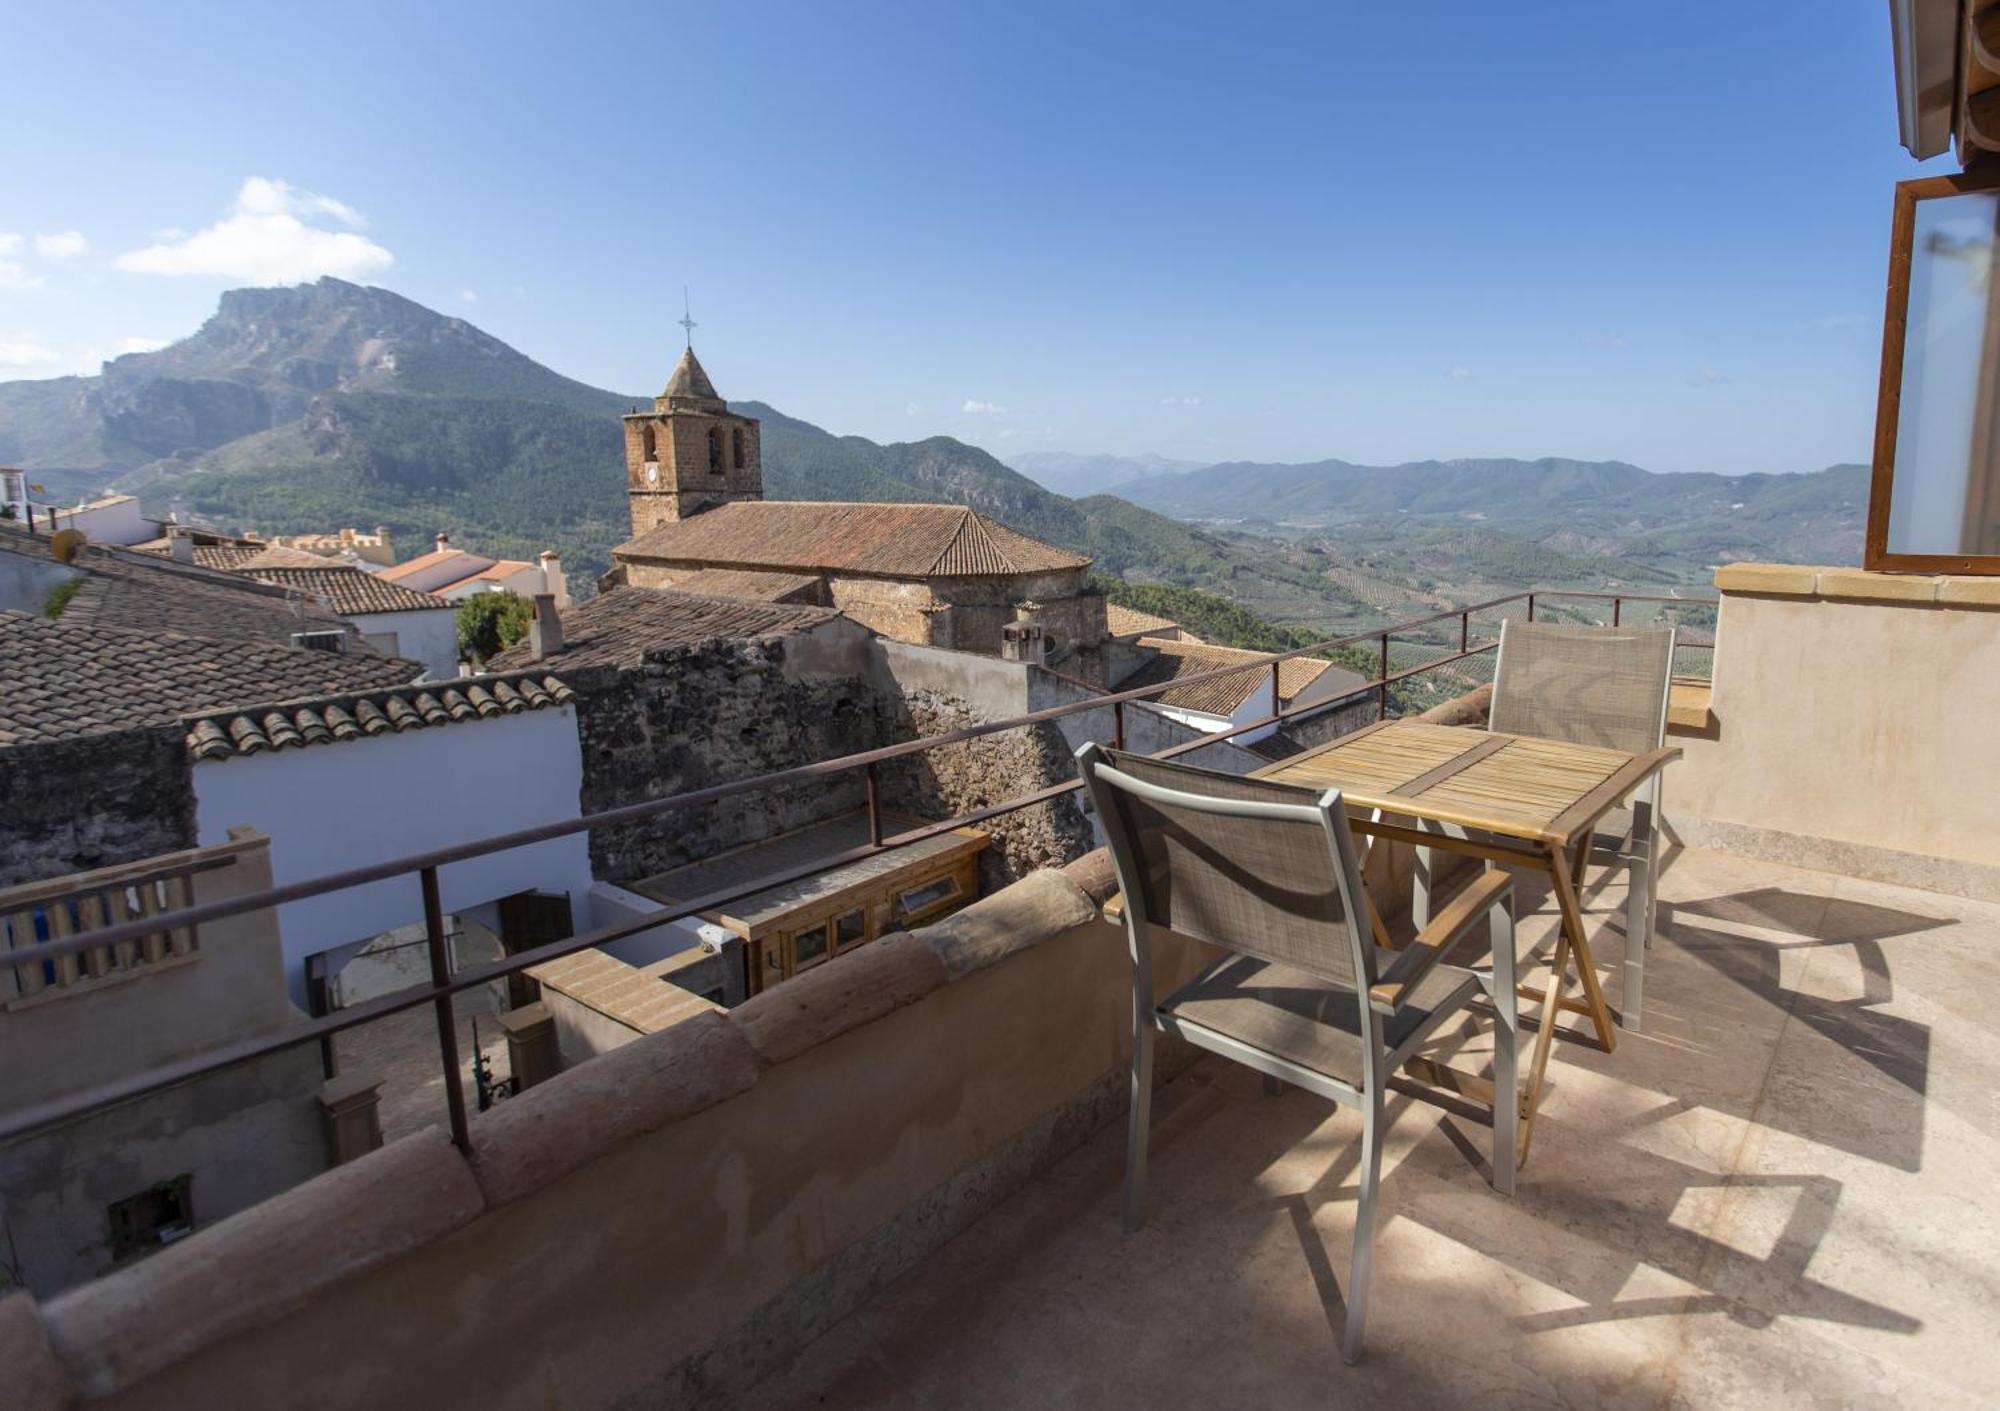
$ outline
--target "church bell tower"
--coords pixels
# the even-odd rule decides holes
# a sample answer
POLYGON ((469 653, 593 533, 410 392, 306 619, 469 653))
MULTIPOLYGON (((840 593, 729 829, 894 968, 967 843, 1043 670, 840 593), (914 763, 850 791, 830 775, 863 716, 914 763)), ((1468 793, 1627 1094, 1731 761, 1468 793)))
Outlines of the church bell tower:
POLYGON ((632 533, 635 538, 662 523, 677 522, 724 503, 762 500, 759 421, 731 413, 696 357, 690 343, 650 412, 635 411, 623 417, 632 533))

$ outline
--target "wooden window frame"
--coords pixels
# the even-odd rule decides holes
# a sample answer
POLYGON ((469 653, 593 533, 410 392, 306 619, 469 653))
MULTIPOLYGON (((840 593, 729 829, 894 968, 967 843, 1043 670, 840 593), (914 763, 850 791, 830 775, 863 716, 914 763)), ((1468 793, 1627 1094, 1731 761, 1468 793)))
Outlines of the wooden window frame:
MULTIPOLYGON (((2000 172, 1961 172, 1897 183, 1893 207, 1877 413, 1863 565, 1867 571, 2000 575, 2000 555, 1893 553, 1887 548, 1906 341, 1916 209, 1919 201, 2000 190, 2000 172)), ((2000 259, 1993 266, 2000 274, 2000 259)))

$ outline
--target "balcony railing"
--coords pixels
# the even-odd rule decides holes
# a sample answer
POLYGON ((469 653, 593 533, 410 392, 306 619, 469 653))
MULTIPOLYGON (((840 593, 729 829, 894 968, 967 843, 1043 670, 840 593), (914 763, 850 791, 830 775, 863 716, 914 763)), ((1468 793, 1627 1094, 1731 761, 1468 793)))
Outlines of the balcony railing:
POLYGON ((135 975, 195 952, 200 941, 195 925, 173 920, 192 906, 192 878, 197 872, 229 864, 224 860, 161 865, 141 863, 6 890, 5 910, 0 910, 0 1004, 59 996, 135 975))
MULTIPOLYGON (((1014 717, 376 864, 219 901, 120 919, 82 934, 35 939, 35 963, 91 971, 91 956, 119 956, 121 947, 146 947, 160 936, 193 935, 206 922, 415 873, 420 885, 432 982, 368 1001, 272 1034, 235 1042, 65 1097, 0 1115, 0 1142, 279 1051, 316 1043, 386 1016, 428 1005, 434 1007, 451 1137, 465 1151, 471 1147, 455 1019, 454 996, 553 960, 707 912, 760 891, 1080 791, 1076 779, 1037 790, 946 820, 884 837, 878 771, 892 762, 997 733, 1111 708, 1114 744, 1124 742, 1125 710, 1173 689, 1255 670, 1270 674, 1270 712, 1156 752, 1158 758, 1176 757, 1266 726, 1321 712, 1374 692, 1383 718, 1391 709, 1391 688, 1403 681, 1496 651, 1499 638, 1475 639, 1475 618, 1503 616, 1518 608, 1529 621, 1550 600, 1588 601, 1616 625, 1631 603, 1713 606, 1715 598, 1536 589, 1328 640, 1157 685, 1106 694, 1014 717), (440 867, 599 828, 629 824, 766 790, 787 788, 858 770, 866 777, 871 841, 864 845, 684 901, 679 905, 451 973, 438 875, 440 867), (1278 693, 1280 662, 1375 643, 1377 674, 1345 697, 1283 708, 1278 693), (1446 635, 1444 655, 1401 668, 1391 666, 1391 642, 1446 635)), ((1713 649, 1710 641, 1684 644, 1693 652, 1713 649)), ((76 879, 63 879, 74 896, 76 879)))

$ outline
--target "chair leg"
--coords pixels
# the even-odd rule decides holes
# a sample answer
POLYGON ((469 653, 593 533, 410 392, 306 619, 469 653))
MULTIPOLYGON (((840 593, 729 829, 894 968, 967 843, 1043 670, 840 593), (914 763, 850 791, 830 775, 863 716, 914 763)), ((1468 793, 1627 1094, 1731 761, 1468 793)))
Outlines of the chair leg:
POLYGON ((1152 1095, 1154 1028, 1149 1014, 1139 1013, 1135 1005, 1133 1054, 1130 1079, 1128 1140, 1121 1228, 1127 1235, 1137 1231, 1143 1223, 1150 1110, 1152 1095))
POLYGON ((1518 1083, 1518 997, 1516 977, 1514 924, 1511 895, 1494 904, 1489 913, 1492 954, 1493 987, 1491 997, 1497 1014, 1494 1035, 1494 1091, 1492 1153, 1492 1184, 1499 1193, 1513 1195, 1518 1153, 1519 1090, 1518 1083))
POLYGON ((1657 775, 1634 796, 1632 840, 1627 855, 1628 887, 1623 988, 1619 1027, 1638 1033, 1642 1022, 1645 951, 1652 946, 1654 870, 1658 847, 1658 817, 1659 783, 1657 775))
POLYGON ((1285 1087, 1283 1080, 1272 1074, 1267 1073, 1262 1075, 1263 1091, 1268 1096, 1281 1096, 1285 1087))
POLYGON ((1361 1354, 1364 1336, 1380 1174, 1383 1108, 1381 1087, 1377 1084, 1367 1095, 1362 1110, 1364 1127, 1357 1216, 1346 1298, 1347 1309, 1341 1351, 1342 1359, 1349 1364, 1357 1362, 1361 1354))

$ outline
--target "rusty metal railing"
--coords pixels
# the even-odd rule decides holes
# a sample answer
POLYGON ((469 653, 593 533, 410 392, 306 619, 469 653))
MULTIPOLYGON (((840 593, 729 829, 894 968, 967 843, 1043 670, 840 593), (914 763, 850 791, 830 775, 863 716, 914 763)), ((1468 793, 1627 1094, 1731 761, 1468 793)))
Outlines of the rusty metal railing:
POLYGON ((1 1142, 286 1049, 330 1041, 332 1036, 390 1015, 430 1005, 435 1012, 451 1137, 465 1151, 471 1144, 456 1031, 454 996, 550 961, 695 916, 766 889, 1063 797, 1082 788, 1077 779, 1037 790, 942 821, 884 837, 878 775, 880 765, 986 736, 1110 708, 1114 746, 1124 744, 1126 705, 1140 705, 1175 688, 1251 671, 1269 671, 1272 711, 1155 752, 1169 759, 1287 720, 1320 713, 1374 692, 1386 717, 1393 684, 1497 649, 1498 640, 1474 642, 1471 619, 1521 604, 1532 621, 1539 601, 1558 597, 1609 602, 1614 624, 1628 602, 1707 605, 1715 598, 1541 589, 1519 592, 1132 690, 1115 691, 1006 719, 382 862, 94 930, 90 935, 52 940, 36 947, 36 958, 52 962, 92 949, 413 874, 421 889, 432 981, 355 1005, 273 1034, 242 1040, 70 1095, 0 1115, 1 1142), (860 770, 867 784, 869 843, 601 928, 452 973, 439 897, 438 869, 459 862, 592 830, 628 824, 765 790, 787 787, 860 770), (1284 708, 1278 689, 1282 662, 1379 641, 1379 674, 1345 695, 1284 708), (1392 674, 1389 669, 1389 641, 1456 619, 1459 649, 1392 674))

